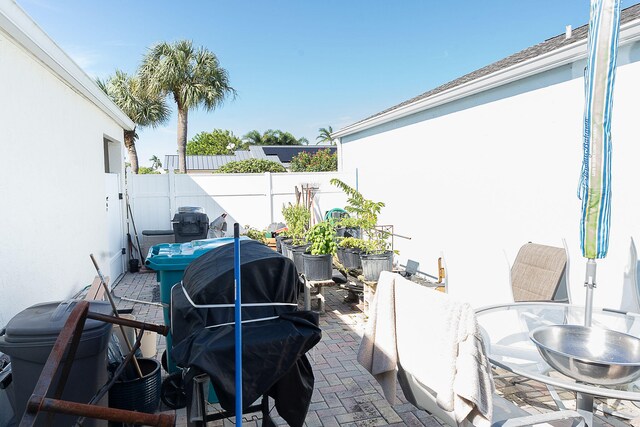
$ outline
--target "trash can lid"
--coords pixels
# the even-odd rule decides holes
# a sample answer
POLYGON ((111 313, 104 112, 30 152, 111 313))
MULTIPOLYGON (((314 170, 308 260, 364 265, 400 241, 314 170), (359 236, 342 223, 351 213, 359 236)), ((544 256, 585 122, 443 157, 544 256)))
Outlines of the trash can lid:
MULTIPOLYGON (((201 255, 213 249, 223 245, 233 243, 234 237, 222 237, 220 238, 204 239, 183 243, 175 243, 171 244, 165 243, 152 246, 145 261, 145 265, 154 270, 160 271, 167 270, 184 270, 189 263, 201 255)), ((240 236, 238 240, 249 240, 248 236, 240 236)))
MULTIPOLYGON (((38 343, 48 343, 55 342, 66 321, 79 300, 65 300, 67 301, 50 302, 33 305, 14 316, 7 324, 4 339, 5 344, 38 343)), ((83 341, 103 335, 105 330, 109 330, 112 324, 90 319, 86 319, 81 340, 83 341)), ((101 301, 91 301, 89 311, 108 315, 113 313, 109 303, 101 301)))

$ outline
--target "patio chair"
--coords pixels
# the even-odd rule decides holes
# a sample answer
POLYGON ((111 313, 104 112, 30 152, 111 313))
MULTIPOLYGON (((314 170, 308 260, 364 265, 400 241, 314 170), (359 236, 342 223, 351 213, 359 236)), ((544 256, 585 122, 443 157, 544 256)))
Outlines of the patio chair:
POLYGON ((638 313, 640 313, 640 278, 638 275, 638 267, 640 263, 636 246, 633 237, 631 237, 630 242, 628 262, 624 273, 623 292, 623 296, 621 304, 621 309, 627 311, 638 313))
POLYGON ((570 301, 570 295, 568 275, 569 254, 563 238, 564 248, 537 244, 529 242, 521 247, 510 270, 510 277, 512 294, 514 302, 529 301, 561 301, 566 302, 570 301))
POLYGON ((469 304, 460 302, 447 294, 435 291, 388 272, 382 272, 380 278, 370 317, 357 359, 381 384, 385 396, 393 405, 395 401, 396 377, 407 400, 415 406, 436 416, 449 426, 489 425, 509 427, 534 424, 571 418, 582 419, 578 412, 565 410, 542 414, 531 415, 511 402, 495 394, 490 365, 485 353, 483 341, 473 310, 469 304))

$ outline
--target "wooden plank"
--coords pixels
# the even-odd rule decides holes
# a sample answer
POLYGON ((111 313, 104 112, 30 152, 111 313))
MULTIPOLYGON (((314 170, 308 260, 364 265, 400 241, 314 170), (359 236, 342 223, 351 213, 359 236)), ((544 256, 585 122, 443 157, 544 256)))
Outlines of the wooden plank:
MULTIPOLYGON (((84 299, 89 301, 91 300, 95 300, 99 301, 104 299, 104 292, 105 292, 104 288, 101 284, 101 281, 99 277, 100 276, 96 276, 93 281, 91 286, 86 295, 84 299)), ((109 276, 105 277, 105 279, 107 286, 109 282, 109 276)))

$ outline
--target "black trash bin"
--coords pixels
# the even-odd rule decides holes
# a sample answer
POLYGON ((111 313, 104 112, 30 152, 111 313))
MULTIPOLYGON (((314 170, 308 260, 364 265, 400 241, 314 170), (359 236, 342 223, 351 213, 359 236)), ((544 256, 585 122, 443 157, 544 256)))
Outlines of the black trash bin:
POLYGON ((206 239, 207 237, 209 225, 209 219, 201 207, 179 207, 177 212, 172 219, 172 225, 174 232, 175 243, 181 243, 188 242, 195 240, 206 239))
MULTIPOLYGON (((14 412, 19 420, 24 413, 27 404, 57 338, 76 303, 76 299, 67 301, 43 303, 32 306, 19 313, 9 321, 4 332, 0 337, 0 351, 10 356, 15 398, 14 412)), ((86 404, 108 380, 107 361, 107 349, 113 324, 87 319, 83 331, 63 394, 62 399, 86 404)), ((54 415, 52 422, 47 424, 47 414, 42 414, 37 418, 36 426, 66 426, 73 425, 78 417, 67 415, 54 415)), ((107 302, 92 301, 90 305, 90 311, 105 314, 112 314, 112 308, 107 302)), ((86 418, 84 426, 107 426, 107 421, 86 418)), ((106 396, 97 403, 101 406, 107 406, 108 397, 106 396)), ((55 377, 52 383, 55 387, 59 380, 55 377)))

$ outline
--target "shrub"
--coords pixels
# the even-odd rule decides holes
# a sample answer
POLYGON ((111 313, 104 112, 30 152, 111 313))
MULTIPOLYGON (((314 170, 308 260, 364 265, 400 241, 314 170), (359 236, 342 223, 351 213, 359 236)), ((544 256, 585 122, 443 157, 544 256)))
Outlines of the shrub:
POLYGON ((160 174, 160 172, 150 167, 146 167, 142 166, 138 168, 138 174, 160 174))
POLYGON ((227 163, 219 168, 215 173, 253 173, 276 172, 286 172, 286 169, 279 163, 263 159, 257 159, 253 158, 245 160, 227 163))
POLYGON ((311 155, 306 152, 301 152, 292 158, 291 163, 291 172, 314 172, 337 171, 337 154, 332 154, 330 149, 324 149, 322 150, 318 150, 315 154, 311 155))

